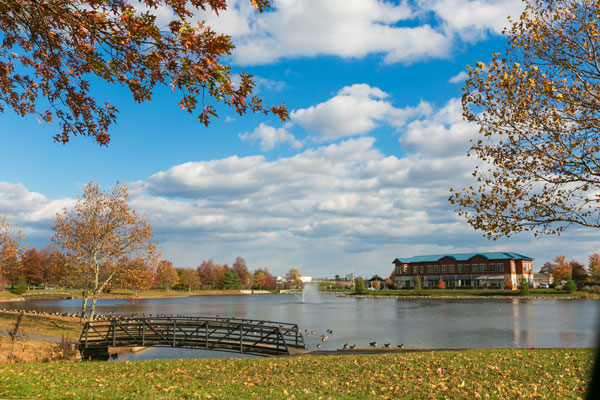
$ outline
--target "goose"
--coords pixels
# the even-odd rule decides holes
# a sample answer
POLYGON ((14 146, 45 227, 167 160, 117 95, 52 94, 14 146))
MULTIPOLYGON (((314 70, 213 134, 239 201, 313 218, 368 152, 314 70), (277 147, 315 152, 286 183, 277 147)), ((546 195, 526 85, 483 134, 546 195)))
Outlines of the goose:
POLYGON ((401 344, 397 346, 398 348, 403 349, 404 348, 404 344, 401 344))
POLYGON ((316 347, 320 349, 322 346, 321 344, 317 344, 316 347))
POLYGON ((375 341, 371 342, 368 344, 373 347, 377 347, 377 342, 375 341))
POLYGON ((333 330, 331 329, 327 329, 327 333, 332 334, 333 334, 333 330))
POLYGON ((348 347, 350 348, 348 349, 353 350, 356 346, 356 344, 354 344, 348 347))
POLYGON ((384 343, 384 348, 389 348, 390 347, 390 343, 384 343))
POLYGON ((327 340, 328 338, 328 336, 326 335, 321 335, 321 339, 323 342, 327 340))
POLYGON ((348 343, 345 343, 343 347, 343 350, 348 350, 349 348, 349 347, 348 343))

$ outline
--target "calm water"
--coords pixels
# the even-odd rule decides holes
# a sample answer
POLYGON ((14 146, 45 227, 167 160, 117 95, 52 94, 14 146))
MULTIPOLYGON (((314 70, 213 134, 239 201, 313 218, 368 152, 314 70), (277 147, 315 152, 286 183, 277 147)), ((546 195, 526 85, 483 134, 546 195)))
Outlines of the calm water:
MULTIPOLYGON (((322 350, 340 349, 346 343, 368 348, 368 342, 376 341, 380 347, 386 342, 394 346, 402 343, 408 348, 530 347, 591 347, 596 345, 596 341, 600 303, 592 300, 506 299, 438 299, 344 298, 331 295, 321 295, 302 303, 296 295, 246 295, 242 296, 193 296, 184 298, 142 299, 133 304, 126 300, 98 300, 97 312, 103 314, 116 313, 121 314, 144 313, 150 314, 223 316, 297 323, 301 329, 314 330, 317 334, 304 339, 309 349, 315 349, 318 343, 322 343, 322 350), (326 342, 321 342, 320 334, 325 334, 327 329, 335 330, 326 342)), ((79 312, 80 300, 33 300, 23 302, 3 303, 2 307, 54 312, 79 312)), ((121 356, 120 359, 169 358, 236 356, 230 353, 206 352, 201 350, 163 349, 156 348, 134 355, 121 356)))

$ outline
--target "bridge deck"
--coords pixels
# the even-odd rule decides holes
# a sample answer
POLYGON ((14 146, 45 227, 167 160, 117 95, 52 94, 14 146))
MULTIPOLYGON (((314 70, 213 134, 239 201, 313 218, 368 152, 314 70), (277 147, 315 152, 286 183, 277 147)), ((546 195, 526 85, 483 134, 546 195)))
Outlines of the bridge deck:
POLYGON ((103 358, 107 355, 108 347, 146 347, 153 346, 198 348, 212 350, 230 351, 260 355, 280 355, 306 349, 301 332, 296 324, 268 321, 213 317, 148 316, 116 317, 106 321, 97 321, 85 324, 80 337, 79 348, 83 358, 103 358))

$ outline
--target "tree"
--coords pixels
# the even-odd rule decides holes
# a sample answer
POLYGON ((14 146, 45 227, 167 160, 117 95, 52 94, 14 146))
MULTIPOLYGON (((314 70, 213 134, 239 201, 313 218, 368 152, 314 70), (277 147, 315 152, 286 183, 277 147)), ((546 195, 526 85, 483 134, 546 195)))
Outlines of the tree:
POLYGON ((529 294, 529 281, 525 278, 523 277, 518 288, 519 292, 519 295, 523 295, 524 296, 529 294))
POLYGON ((178 276, 171 262, 166 260, 162 260, 158 263, 156 272, 157 276, 157 282, 159 286, 163 289, 169 290, 176 284, 178 280, 178 276))
POLYGON ((54 247, 50 245, 40 251, 42 255, 43 259, 42 272, 43 270, 43 282, 47 285, 58 285, 66 278, 69 268, 66 258, 54 247))
POLYGON ((538 234, 558 234, 570 225, 600 228, 600 197, 596 194, 600 188, 600 165, 597 158, 600 151, 600 102, 600 72, 597 61, 600 56, 599 26, 600 2, 569 0, 526 0, 526 8, 518 21, 512 21, 505 54, 494 54, 489 65, 479 62, 469 70, 462 101, 464 118, 479 125, 480 138, 472 143, 470 152, 481 161, 473 174, 478 184, 452 194, 449 200, 459 206, 459 213, 465 216, 470 224, 493 239, 528 230, 538 234))
POLYGON ((511 277, 507 277, 505 280, 504 284, 504 288, 507 290, 513 290, 513 285, 511 277))
POLYGON ((265 280, 265 275, 261 270, 257 270, 254 274, 253 279, 253 287, 257 288, 261 290, 264 284, 265 280))
POLYGON ((212 259, 207 260, 209 261, 202 261, 201 265, 198 267, 196 272, 198 276, 203 287, 207 289, 214 288, 217 284, 217 276, 214 263, 212 259))
POLYGON ((587 279, 589 276, 588 272, 586 270, 584 265, 574 260, 573 260, 569 263, 571 267, 571 276, 574 281, 578 286, 583 284, 587 279))
POLYGON ((355 289, 354 294, 364 294, 367 292, 364 281, 361 277, 358 277, 355 281, 355 289))
POLYGON ((271 290, 275 289, 276 285, 276 280, 274 276, 266 269, 262 271, 265 276, 265 278, 263 282, 263 288, 267 290, 271 290))
POLYGON ((6 216, 0 217, 0 276, 6 277, 9 282, 12 283, 10 275, 20 267, 20 257, 24 250, 21 242, 24 238, 20 231, 14 233, 14 230, 8 222, 6 216))
POLYGON ((596 282, 596 284, 600 282, 600 254, 598 253, 593 253, 589 258, 588 270, 590 275, 590 277, 595 284, 596 282))
POLYGON ((43 264, 44 260, 42 255, 34 248, 26 250, 21 259, 22 270, 27 286, 32 285, 38 285, 44 282, 43 264))
POLYGON ((422 282, 421 277, 417 275, 415 279, 415 285, 414 289, 419 293, 422 289, 422 282))
POLYGON ((553 275, 554 282, 558 282, 564 279, 566 279, 572 275, 571 265, 567 262, 565 256, 559 255, 554 260, 555 264, 555 268, 552 275, 553 275))
POLYGON ((575 292, 577 289, 577 287, 575 283, 571 278, 570 276, 567 276, 566 280, 567 280, 563 288, 563 290, 569 293, 575 292))
MULTIPOLYGON (((231 107, 240 115, 248 111, 271 113, 283 120, 289 118, 284 105, 265 107, 257 96, 251 96, 254 88, 252 76, 242 72, 235 83, 229 66, 220 61, 230 55, 234 47, 229 36, 217 34, 202 22, 193 24, 194 13, 201 9, 209 9, 217 13, 226 9, 226 0, 120 0, 104 1, 88 0, 78 1, 59 0, 55 1, 0 1, 0 33, 2 40, 0 53, 0 113, 8 106, 21 116, 33 114, 41 121, 50 123, 55 119, 59 120, 60 130, 53 139, 66 144, 74 134, 93 137, 99 145, 108 145, 110 138, 108 128, 116 119, 117 109, 109 103, 102 104, 91 95, 91 80, 126 86, 136 102, 151 101, 156 84, 168 86, 181 94, 180 108, 192 114, 200 105, 198 120, 207 126, 211 117, 217 117, 216 110, 207 97, 231 107), (173 15, 168 23, 159 25, 157 15, 173 15)), ((270 7, 270 0, 250 0, 259 11, 270 7)))
POLYGON ((292 268, 287 272, 286 277, 286 279, 292 289, 293 288, 302 287, 302 285, 301 276, 299 272, 296 268, 292 268))
POLYGON ((112 280, 112 286, 115 287, 125 289, 129 289, 134 291, 134 296, 137 296, 139 290, 148 290, 153 286, 157 278, 154 266, 146 263, 144 259, 136 259, 130 260, 126 258, 121 260, 118 272, 112 280))
POLYGON ((556 266, 550 262, 546 262, 542 267, 539 272, 543 274, 551 274, 553 273, 556 266))
POLYGON ((178 285, 188 291, 188 293, 192 291, 192 289, 197 289, 200 285, 200 280, 195 270, 191 268, 182 268, 177 269, 178 279, 178 285))
POLYGON ((238 256, 234 262, 232 266, 233 270, 238 276, 242 287, 248 287, 250 282, 250 274, 247 267, 245 259, 242 257, 238 256))
POLYGON ((91 182, 84 187, 83 195, 79 196, 75 206, 69 210, 65 208, 61 214, 57 212, 56 221, 52 229, 54 233, 50 240, 65 253, 74 271, 72 273, 84 287, 82 312, 84 316, 88 297, 92 299, 89 318, 90 322, 94 320, 95 307, 98 296, 119 271, 119 260, 124 258, 144 260, 146 264, 154 265, 157 256, 156 245, 152 240, 153 229, 143 216, 139 216, 128 204, 129 195, 125 185, 118 182, 112 186, 112 192, 103 192, 97 183, 91 182))
POLYGON ((437 284, 437 289, 445 289, 446 287, 444 281, 440 278, 437 284))
POLYGON ((224 289, 239 289, 241 284, 239 277, 233 270, 228 270, 225 274, 224 279, 222 284, 224 289))

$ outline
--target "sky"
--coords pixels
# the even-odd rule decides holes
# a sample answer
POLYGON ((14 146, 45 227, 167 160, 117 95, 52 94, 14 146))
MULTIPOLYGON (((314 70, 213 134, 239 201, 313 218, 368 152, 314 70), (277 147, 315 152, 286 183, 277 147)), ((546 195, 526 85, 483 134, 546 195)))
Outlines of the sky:
MULTIPOLYGON (((296 267, 304 276, 325 277, 348 274, 389 276, 395 257, 481 251, 511 251, 534 257, 534 271, 560 254, 587 264, 587 256, 600 250, 600 241, 595 230, 571 227, 559 237, 534 237, 530 233, 492 241, 473 229, 448 201, 450 190, 472 185, 474 160, 466 156, 472 138, 476 138, 478 129, 462 120, 460 98, 468 64, 489 60, 493 52, 502 52, 507 41, 501 34, 509 16, 519 16, 523 8, 521 0, 274 0, 272 10, 256 14, 248 0, 228 0, 229 9, 218 16, 198 12, 195 18, 232 37, 236 48, 227 62, 236 74, 244 70, 254 75, 259 96, 268 104, 286 103, 291 119, 286 122, 260 114, 237 115, 234 111, 219 107, 220 118, 206 127, 178 107, 179 97, 168 88, 158 88, 151 102, 136 104, 127 90, 95 83, 94 96, 119 108, 117 123, 111 127, 111 145, 101 148, 91 138, 77 137, 65 145, 52 142, 58 125, 41 124, 34 118, 22 118, 8 111, 0 115, 0 213, 25 233, 29 247, 46 247, 57 212, 73 206, 82 186, 93 180, 108 190, 111 182, 125 182, 131 193, 130 205, 149 219, 164 257, 178 267, 195 267, 207 259, 230 264, 240 255, 246 259, 249 269, 267 268, 276 275, 296 267)), ((168 21, 169 9, 160 9, 159 21, 168 21)))

